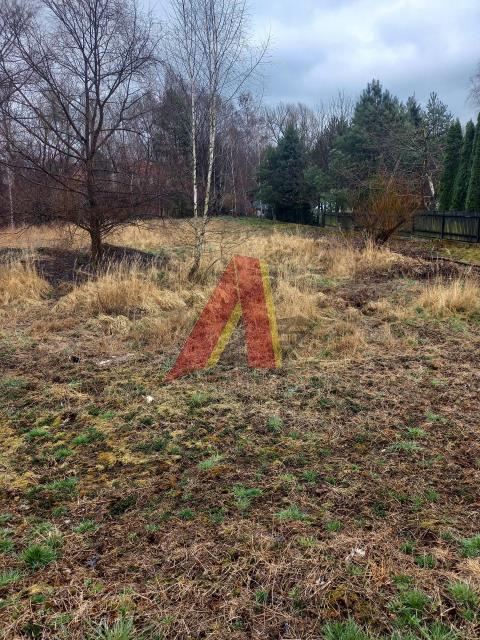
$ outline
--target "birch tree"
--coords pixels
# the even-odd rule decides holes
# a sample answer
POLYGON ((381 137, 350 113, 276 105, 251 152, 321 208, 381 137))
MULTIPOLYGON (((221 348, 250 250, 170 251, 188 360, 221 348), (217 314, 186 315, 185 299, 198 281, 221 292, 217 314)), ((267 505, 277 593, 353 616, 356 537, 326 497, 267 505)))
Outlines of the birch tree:
POLYGON ((194 238, 193 259, 190 276, 195 278, 199 272, 205 248, 207 227, 211 210, 212 182, 215 160, 219 110, 221 105, 234 99, 245 86, 264 59, 267 47, 266 42, 257 50, 250 44, 248 14, 246 0, 171 0, 172 33, 171 46, 173 57, 183 73, 187 83, 191 108, 192 202, 194 238), (204 171, 203 197, 201 202, 199 195, 198 136, 199 120, 206 118, 208 133, 208 149, 204 171), (200 95, 205 99, 206 111, 199 112, 198 101, 200 95))

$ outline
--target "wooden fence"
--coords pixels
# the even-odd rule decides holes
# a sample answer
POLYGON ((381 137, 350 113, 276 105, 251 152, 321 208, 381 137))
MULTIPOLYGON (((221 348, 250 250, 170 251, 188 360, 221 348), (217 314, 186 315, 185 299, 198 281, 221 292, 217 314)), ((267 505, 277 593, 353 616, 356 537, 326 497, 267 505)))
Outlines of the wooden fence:
MULTIPOLYGON (((410 227, 402 231, 415 235, 469 242, 480 243, 480 213, 445 212, 422 212, 415 216, 410 227)), ((345 213, 322 213, 314 218, 314 225, 325 227, 336 227, 351 231, 355 226, 352 216, 345 213)))

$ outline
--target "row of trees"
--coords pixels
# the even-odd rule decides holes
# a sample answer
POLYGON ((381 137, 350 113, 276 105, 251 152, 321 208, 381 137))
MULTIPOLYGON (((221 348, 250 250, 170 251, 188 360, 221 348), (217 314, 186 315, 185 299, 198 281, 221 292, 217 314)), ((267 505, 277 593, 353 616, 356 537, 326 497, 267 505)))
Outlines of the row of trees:
POLYGON ((446 105, 433 92, 424 107, 413 96, 404 104, 375 80, 368 85, 354 106, 340 97, 326 115, 324 111, 319 115, 300 107, 284 109, 284 128, 275 145, 268 148, 258 173, 259 198, 270 206, 274 216, 284 220, 308 221, 325 211, 347 211, 355 213, 365 222, 379 200, 384 208, 388 200, 397 213, 388 222, 384 220, 390 230, 404 223, 417 209, 436 209, 444 155, 453 119, 446 105), (392 199, 396 192, 395 205, 392 199))
POLYGON ((447 137, 444 165, 441 182, 439 207, 443 211, 453 211, 480 212, 480 114, 479 114, 476 128, 472 120, 467 123, 464 135, 460 123, 457 119, 450 127, 447 137))
POLYGON ((0 157, 3 185, 1 214, 12 223, 59 219, 76 225, 90 233, 93 259, 100 260, 104 237, 114 228, 132 221, 179 213, 193 217, 195 259, 191 274, 197 273, 205 243, 206 224, 211 211, 226 208, 245 211, 263 145, 255 101, 245 90, 262 61, 266 45, 255 49, 250 43, 245 0, 170 0, 170 16, 165 26, 159 25, 133 0, 40 0, 35 5, 26 0, 7 0, 0 9, 0 157))

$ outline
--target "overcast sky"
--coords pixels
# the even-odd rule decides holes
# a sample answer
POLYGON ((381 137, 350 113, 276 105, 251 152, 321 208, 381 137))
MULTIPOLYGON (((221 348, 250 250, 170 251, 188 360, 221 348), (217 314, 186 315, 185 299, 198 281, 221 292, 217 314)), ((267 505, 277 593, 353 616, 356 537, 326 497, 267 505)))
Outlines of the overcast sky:
POLYGON ((252 18, 256 37, 271 33, 270 63, 265 69, 264 100, 270 103, 281 101, 301 101, 314 105, 327 100, 340 90, 356 98, 369 80, 379 77, 384 86, 403 99, 414 93, 423 102, 433 89, 464 122, 475 114, 475 109, 468 101, 470 79, 480 59, 480 0, 250 0, 252 18))
MULTIPOLYGON (((268 103, 301 101, 314 106, 327 101, 341 91, 355 99, 372 78, 380 79, 385 87, 405 101, 413 93, 422 102, 426 101, 431 91, 436 91, 453 113, 465 123, 469 118, 476 117, 477 109, 468 101, 470 80, 480 60, 480 0, 247 0, 250 8, 254 38, 260 41, 270 34, 269 62, 264 68, 264 101, 268 103)), ((154 7, 163 16, 169 0, 145 0, 147 5, 154 7)))

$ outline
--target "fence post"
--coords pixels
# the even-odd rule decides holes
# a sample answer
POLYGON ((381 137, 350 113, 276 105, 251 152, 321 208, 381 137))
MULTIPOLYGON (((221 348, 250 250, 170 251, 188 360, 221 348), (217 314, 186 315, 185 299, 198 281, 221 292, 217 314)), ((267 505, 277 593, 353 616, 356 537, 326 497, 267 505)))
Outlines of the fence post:
POLYGON ((442 217, 441 235, 441 239, 444 239, 445 227, 445 212, 443 212, 442 217))

